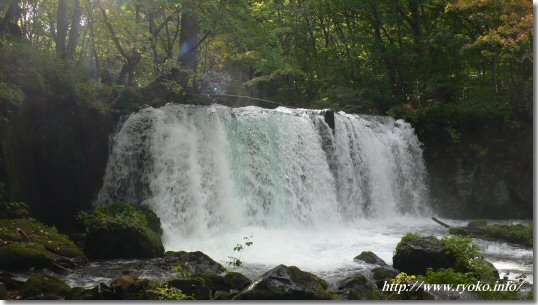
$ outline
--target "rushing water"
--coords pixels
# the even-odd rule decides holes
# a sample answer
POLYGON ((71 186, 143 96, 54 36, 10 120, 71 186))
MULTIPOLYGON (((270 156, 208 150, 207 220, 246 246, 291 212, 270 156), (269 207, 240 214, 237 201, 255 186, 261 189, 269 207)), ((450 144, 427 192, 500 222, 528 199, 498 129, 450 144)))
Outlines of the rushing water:
MULTIPOLYGON (((281 263, 317 273, 331 281, 366 267, 352 261, 353 257, 369 249, 391 264, 394 247, 405 233, 411 231, 440 235, 444 230, 429 219, 427 178, 420 144, 409 123, 391 118, 338 113, 334 115, 334 129, 325 121, 325 111, 281 108, 270 110, 256 107, 232 108, 216 105, 206 107, 170 104, 158 109, 148 108, 128 117, 114 138, 112 151, 98 202, 109 203, 119 200, 138 202, 152 208, 162 220, 163 241, 167 250, 203 251, 222 263, 240 255, 245 264, 242 270, 247 276, 254 277, 281 263), (249 236, 254 244, 240 253, 233 253, 233 247, 249 236)), ((532 272, 532 251, 497 243, 478 241, 485 256, 503 271, 532 272)))

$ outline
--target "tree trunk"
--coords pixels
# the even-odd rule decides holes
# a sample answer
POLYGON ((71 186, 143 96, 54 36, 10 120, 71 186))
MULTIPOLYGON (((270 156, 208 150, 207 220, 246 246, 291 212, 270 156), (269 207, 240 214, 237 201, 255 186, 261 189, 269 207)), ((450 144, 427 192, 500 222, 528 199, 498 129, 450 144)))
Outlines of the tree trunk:
POLYGON ((71 21, 71 26, 69 32, 69 39, 68 44, 66 50, 66 54, 67 58, 73 58, 76 52, 76 48, 80 32, 80 27, 82 12, 82 8, 80 5, 80 0, 73 0, 73 13, 71 21))
POLYGON ((58 56, 63 57, 66 55, 66 38, 68 29, 67 14, 67 5, 66 0, 58 0, 57 13, 57 22, 56 41, 55 39, 56 47, 56 52, 58 56))
POLYGON ((178 59, 182 66, 193 71, 196 71, 197 63, 197 57, 198 55, 197 48, 199 44, 199 23, 197 19, 194 15, 192 11, 192 6, 191 1, 185 1, 184 6, 184 10, 182 14, 181 24, 180 41, 179 39, 180 47, 178 59))

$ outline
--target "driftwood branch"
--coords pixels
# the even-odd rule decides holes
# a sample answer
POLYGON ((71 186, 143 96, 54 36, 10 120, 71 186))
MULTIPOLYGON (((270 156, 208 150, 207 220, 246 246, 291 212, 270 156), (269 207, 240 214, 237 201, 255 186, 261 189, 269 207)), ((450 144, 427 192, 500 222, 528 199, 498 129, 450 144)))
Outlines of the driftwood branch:
POLYGON ((441 221, 435 217, 432 217, 432 220, 436 222, 442 226, 446 228, 451 228, 451 226, 441 221))

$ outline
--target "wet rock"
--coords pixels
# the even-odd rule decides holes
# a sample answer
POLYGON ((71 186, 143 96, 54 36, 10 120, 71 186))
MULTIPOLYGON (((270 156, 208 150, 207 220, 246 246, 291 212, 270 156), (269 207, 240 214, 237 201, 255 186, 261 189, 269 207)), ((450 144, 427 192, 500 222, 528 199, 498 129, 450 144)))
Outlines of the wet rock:
POLYGON ((71 300, 120 300, 122 299, 119 295, 115 293, 114 289, 103 283, 101 283, 96 287, 87 289, 82 287, 76 287, 72 288, 66 299, 71 300))
POLYGON ((189 252, 181 251, 177 252, 169 251, 164 254, 163 263, 172 267, 180 266, 182 270, 182 273, 192 275, 218 275, 223 274, 226 270, 224 267, 202 252, 198 251, 194 252, 189 252))
POLYGON ((265 273, 237 295, 234 299, 247 300, 303 300, 326 300, 331 299, 331 295, 326 290, 328 286, 326 282, 315 275, 301 270, 294 266, 288 267, 284 265, 280 265, 265 273))
POLYGON ((63 281, 53 276, 47 275, 33 275, 27 280, 19 292, 22 297, 26 299, 62 299, 69 295, 71 288, 63 281))
POLYGON ((374 284, 369 282, 365 276, 357 274, 343 280, 338 283, 338 290, 346 292, 342 295, 341 293, 342 299, 349 300, 380 300, 381 296, 380 292, 374 284))
POLYGON ((386 262, 384 261, 380 258, 374 253, 370 251, 364 251, 354 258, 354 261, 362 261, 369 264, 374 264, 382 266, 387 266, 386 262))
POLYGON ((445 249, 444 248, 440 240, 432 236, 419 236, 407 239, 403 238, 397 246, 395 254, 393 257, 393 266, 402 272, 417 275, 426 273, 427 268, 437 269, 454 267, 456 260, 455 255, 445 249))
POLYGON ((373 276, 374 281, 376 282, 377 286, 381 288, 387 280, 387 282, 389 282, 399 274, 398 270, 395 269, 387 265, 387 266, 373 268, 371 271, 373 276))

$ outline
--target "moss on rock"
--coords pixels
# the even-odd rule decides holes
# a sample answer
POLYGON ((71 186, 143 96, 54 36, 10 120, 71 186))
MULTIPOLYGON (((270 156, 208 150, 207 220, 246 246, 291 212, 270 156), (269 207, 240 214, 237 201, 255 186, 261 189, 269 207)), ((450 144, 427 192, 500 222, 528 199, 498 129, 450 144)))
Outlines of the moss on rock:
POLYGON ((146 208, 140 207, 127 203, 118 203, 109 205, 97 205, 91 212, 80 212, 79 217, 86 227, 87 234, 84 247, 84 251, 88 257, 100 259, 129 258, 151 258, 160 256, 165 252, 160 237, 160 221, 156 215, 150 210, 146 208))
POLYGON ((20 242, 28 242, 22 233, 26 234, 30 242, 42 245, 47 251, 63 256, 71 258, 84 257, 84 254, 78 246, 65 235, 58 232, 54 227, 50 227, 36 221, 27 219, 0 219, 0 242, 7 242, 11 241, 20 242))
POLYGON ((0 248, 0 268, 5 270, 18 271, 27 270, 31 268, 45 268, 53 266, 54 262, 54 256, 49 252, 40 244, 33 244, 17 242, 14 242, 0 248))
POLYGON ((53 276, 47 275, 33 275, 25 283, 20 291, 20 295, 24 298, 34 298, 54 299, 65 298, 70 292, 71 288, 63 281, 53 276))
POLYGON ((450 234, 465 236, 471 236, 473 237, 487 240, 500 241, 522 245, 528 247, 533 247, 533 227, 532 223, 527 225, 519 224, 511 225, 489 224, 483 220, 476 220, 471 222, 465 227, 456 227, 448 229, 450 234))

